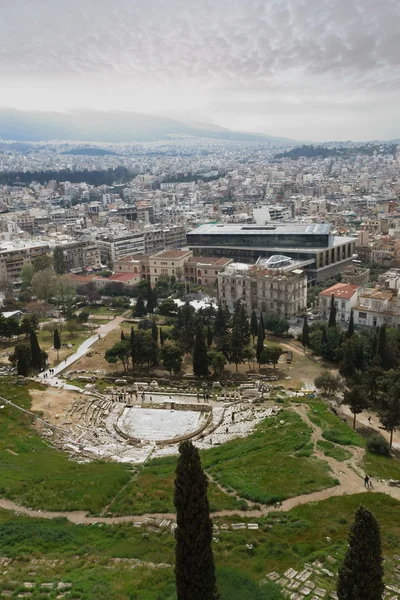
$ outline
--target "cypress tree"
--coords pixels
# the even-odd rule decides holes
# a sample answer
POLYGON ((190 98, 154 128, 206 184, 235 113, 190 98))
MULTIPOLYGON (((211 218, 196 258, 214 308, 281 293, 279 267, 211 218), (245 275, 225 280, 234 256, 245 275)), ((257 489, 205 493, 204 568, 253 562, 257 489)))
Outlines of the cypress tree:
POLYGON ((53 338, 53 344, 54 348, 57 352, 57 358, 59 361, 59 351, 61 347, 61 342, 59 333, 57 327, 54 331, 53 338))
POLYGON ((348 547, 343 564, 339 571, 338 578, 337 593, 339 600, 381 600, 384 591, 383 574, 383 561, 381 550, 380 528, 373 514, 361 505, 356 511, 355 520, 351 528, 348 543, 348 547))
POLYGON ((227 331, 227 325, 228 327, 226 312, 223 307, 221 303, 219 303, 215 319, 214 328, 214 333, 216 337, 219 337, 225 335, 227 331))
POLYGON ((142 295, 139 295, 137 299, 136 305, 134 311, 134 316, 138 317, 142 317, 146 314, 146 310, 143 297, 142 295))
POLYGON ((44 361, 42 353, 38 341, 37 336, 35 331, 31 331, 30 334, 31 359, 31 364, 34 369, 40 371, 44 366, 44 361))
POLYGON ((388 348, 386 332, 386 326, 382 325, 379 329, 377 340, 377 354, 380 359, 383 368, 386 369, 388 368, 388 348))
POLYGON ((260 364, 260 359, 262 351, 263 353, 264 345, 265 333, 262 313, 261 312, 258 327, 257 341, 256 350, 256 356, 258 364, 260 364))
POLYGON ((328 339, 326 326, 324 326, 322 330, 322 340, 321 340, 323 348, 325 347, 328 342, 328 339))
POLYGON ((131 330, 130 337, 131 351, 132 369, 134 369, 136 360, 136 350, 135 335, 133 326, 132 325, 131 330))
POLYGON ((307 319, 307 315, 304 315, 304 320, 302 332, 302 344, 304 348, 304 352, 307 346, 308 348, 310 344, 309 327, 307 319))
POLYGON ((158 344, 158 329, 156 324, 154 320, 152 323, 152 327, 151 331, 152 337, 155 343, 158 344))
POLYGON ((164 344, 165 339, 164 336, 163 330, 160 326, 160 345, 163 346, 164 344))
POLYGON ((176 547, 176 559, 175 572, 177 596, 177 600, 217 600, 219 596, 216 587, 215 565, 212 549, 212 522, 210 518, 207 491, 208 482, 201 465, 199 453, 190 441, 184 441, 179 448, 179 457, 176 472, 174 496, 174 501, 177 517, 177 527, 175 531, 176 547))
POLYGON ((330 311, 328 325, 328 327, 331 327, 336 326, 336 312, 337 314, 334 296, 333 292, 331 296, 330 311))
POLYGON ((207 330, 207 345, 209 349, 212 346, 213 336, 212 330, 210 326, 211 325, 208 325, 207 330))
POLYGON ((257 336, 258 332, 258 323, 255 311, 253 310, 251 314, 250 329, 253 340, 253 345, 254 343, 255 337, 257 336))
POLYGON ((154 297, 150 282, 148 282, 147 295, 147 312, 149 313, 153 313, 154 311, 154 297))
POLYGON ((348 338, 352 337, 354 333, 354 312, 352 307, 350 317, 348 329, 346 334, 348 338))
POLYGON ((30 363, 29 355, 30 351, 28 346, 20 346, 16 348, 17 356, 17 374, 26 377, 29 375, 30 363))
POLYGON ((196 377, 204 377, 208 375, 208 365, 207 346, 204 337, 202 326, 199 324, 196 329, 194 349, 193 350, 193 372, 196 377))
POLYGON ((121 330, 121 334, 120 337, 121 341, 125 341, 126 339, 125 335, 123 330, 121 330))
POLYGON ((355 374, 355 367, 353 351, 353 344, 351 339, 347 339, 344 345, 343 359, 339 369, 340 374, 347 379, 351 379, 355 374))

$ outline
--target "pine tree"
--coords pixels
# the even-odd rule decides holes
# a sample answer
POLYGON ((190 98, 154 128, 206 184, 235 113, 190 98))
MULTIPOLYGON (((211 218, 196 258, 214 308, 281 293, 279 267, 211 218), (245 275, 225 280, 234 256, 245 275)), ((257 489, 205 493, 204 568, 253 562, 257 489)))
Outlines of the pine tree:
POLYGON ((304 320, 302 332, 302 336, 301 340, 305 352, 306 347, 309 347, 310 343, 310 338, 309 327, 307 319, 307 315, 304 315, 304 320))
POLYGON ((121 341, 125 341, 126 339, 125 335, 123 330, 121 330, 120 339, 121 341))
POLYGON ((152 331, 152 337, 156 344, 158 344, 158 329, 156 324, 154 320, 152 323, 152 328, 151 333, 152 331))
POLYGON ((152 292, 153 294, 153 310, 157 308, 158 304, 158 300, 156 288, 154 288, 152 292))
POLYGON ((207 330, 207 344, 208 348, 211 348, 213 339, 213 333, 211 328, 210 325, 208 325, 207 330))
POLYGON ((17 374, 26 377, 29 375, 30 363, 30 350, 28 346, 22 347, 24 346, 20 346, 16 348, 17 358, 17 374))
POLYGON ((59 351, 61 347, 61 342, 59 332, 57 328, 54 330, 53 339, 53 344, 54 348, 57 352, 57 358, 59 361, 59 351))
POLYGON ((37 336, 35 331, 31 331, 30 334, 31 359, 31 364, 34 369, 40 371, 44 366, 44 361, 42 353, 38 341, 37 336))
POLYGON ((352 307, 351 310, 349 324, 347 332, 347 337, 350 338, 353 336, 354 332, 354 312, 352 307))
POLYGON ((204 377, 208 375, 208 367, 207 346, 204 337, 203 329, 200 323, 196 329, 194 349, 193 350, 193 372, 196 377, 204 377))
POLYGON ((367 398, 364 390, 361 386, 357 385, 348 390, 345 391, 343 397, 343 404, 348 405, 353 415, 353 429, 356 429, 356 416, 366 409, 368 405, 367 398))
POLYGON ((250 329, 253 340, 253 345, 254 343, 255 337, 257 336, 258 332, 258 323, 255 311, 253 310, 251 314, 250 329))
POLYGON ((165 341, 163 329, 160 326, 160 345, 162 346, 164 345, 164 341, 165 341))
POLYGON ((328 327, 332 327, 336 326, 336 314, 337 312, 335 302, 334 294, 332 293, 331 297, 330 310, 328 325, 328 327))
POLYGON ((264 345, 265 333, 263 319, 262 313, 261 312, 258 327, 257 341, 256 350, 256 355, 257 361, 260 365, 260 359, 262 351, 263 353, 264 345))
POLYGON ((373 514, 361 505, 356 511, 355 520, 351 528, 348 543, 348 548, 342 566, 339 571, 337 589, 338 600, 381 600, 384 591, 383 574, 383 560, 381 548, 380 528, 373 514))
POLYGON ((212 522, 210 518, 207 491, 208 482, 201 465, 199 453, 190 441, 184 441, 179 448, 179 457, 176 472, 174 496, 174 501, 177 517, 177 527, 175 532, 176 546, 175 576, 176 580, 177 600, 217 600, 219 596, 216 587, 216 580, 214 559, 212 549, 212 522))

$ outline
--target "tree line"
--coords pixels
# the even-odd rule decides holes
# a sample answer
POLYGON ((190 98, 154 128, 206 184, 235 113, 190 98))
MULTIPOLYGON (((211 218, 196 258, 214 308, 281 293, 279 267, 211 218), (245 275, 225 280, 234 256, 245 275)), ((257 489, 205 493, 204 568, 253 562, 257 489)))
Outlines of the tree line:
POLYGON ((80 170, 73 170, 68 168, 59 170, 21 171, 12 171, 0 172, 0 185, 13 185, 22 184, 27 185, 33 182, 37 182, 43 185, 49 181, 79 183, 86 183, 90 185, 97 186, 105 185, 110 186, 116 183, 120 184, 128 182, 134 178, 136 175, 125 167, 119 166, 114 168, 91 170, 86 169, 80 170))
MULTIPOLYGON (((390 447, 392 444, 393 432, 400 424, 400 332, 384 324, 379 327, 355 331, 353 310, 352 309, 347 331, 343 330, 336 322, 336 306, 332 294, 328 322, 309 325, 305 316, 301 338, 304 347, 308 348, 325 359, 339 364, 339 372, 345 382, 343 402, 349 406, 354 418, 352 426, 356 426, 356 415, 367 409, 376 411, 382 424, 390 433, 390 447)), ((329 388, 329 377, 334 388, 333 375, 325 376, 325 388, 329 388)))
MULTIPOLYGON (((148 286, 147 306, 138 299, 139 313, 142 317, 136 330, 132 327, 128 340, 122 331, 120 340, 111 348, 106 351, 105 358, 109 363, 121 362, 126 372, 131 365, 133 371, 137 367, 161 365, 172 374, 180 372, 184 356, 192 356, 193 374, 197 377, 207 377, 211 371, 216 375, 220 375, 228 363, 235 364, 237 373, 240 364, 257 361, 259 365, 271 364, 275 367, 283 351, 279 344, 273 343, 265 344, 267 326, 275 327, 277 321, 275 317, 267 315, 257 317, 254 311, 249 319, 241 302, 237 301, 232 316, 227 308, 220 303, 217 308, 211 305, 197 311, 187 302, 179 309, 174 302, 174 316, 167 321, 171 324, 169 329, 158 327, 152 318, 143 318, 143 311, 147 314, 154 310, 155 298, 154 291, 148 286)), ((138 316, 137 305, 134 314, 138 316)))

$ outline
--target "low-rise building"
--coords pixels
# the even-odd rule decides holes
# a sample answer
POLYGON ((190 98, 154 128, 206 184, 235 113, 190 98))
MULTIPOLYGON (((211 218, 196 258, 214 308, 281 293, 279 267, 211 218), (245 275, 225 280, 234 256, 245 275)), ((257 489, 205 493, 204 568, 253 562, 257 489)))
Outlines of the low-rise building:
POLYGON ((273 256, 266 260, 259 260, 254 266, 243 263, 230 263, 218 276, 218 298, 230 311, 234 310, 235 303, 240 300, 249 316, 254 309, 257 313, 266 312, 287 318, 291 318, 304 312, 307 306, 307 277, 305 271, 298 266, 297 261, 292 261, 289 257, 281 256, 273 256))
POLYGON ((150 279, 150 263, 149 265, 150 254, 130 254, 119 259, 114 262, 114 274, 133 274, 136 278, 136 284, 142 279, 150 279))
POLYGON ((154 286, 161 274, 170 277, 174 276, 178 280, 183 279, 185 263, 192 257, 192 252, 183 250, 165 250, 152 255, 149 260, 150 270, 150 277, 151 285, 154 286))
POLYGON ((233 259, 226 258, 206 257, 197 257, 193 257, 185 263, 185 279, 186 281, 195 283, 199 285, 214 285, 218 278, 218 274, 225 269, 228 265, 232 263, 233 259))

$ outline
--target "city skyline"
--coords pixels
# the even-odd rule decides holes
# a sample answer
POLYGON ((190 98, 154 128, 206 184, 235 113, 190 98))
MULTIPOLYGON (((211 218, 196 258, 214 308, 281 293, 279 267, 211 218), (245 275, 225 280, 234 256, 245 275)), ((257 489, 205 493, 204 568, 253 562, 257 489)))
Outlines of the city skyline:
POLYGON ((383 0, 379 6, 368 0, 306 1, 290 0, 268 3, 256 0, 246 2, 205 0, 196 3, 173 0, 167 4, 152 0, 146 3, 117 0, 111 4, 101 0, 72 0, 67 4, 55 0, 42 2, 19 0, 3 8, 0 29, 0 75, 2 79, 1 105, 26 110, 65 110, 84 107, 102 110, 125 110, 168 117, 184 121, 213 123, 233 130, 255 132, 308 141, 390 139, 400 137, 398 110, 400 98, 400 57, 398 51, 400 24, 400 5, 392 0, 383 0))

